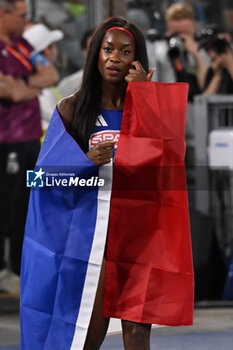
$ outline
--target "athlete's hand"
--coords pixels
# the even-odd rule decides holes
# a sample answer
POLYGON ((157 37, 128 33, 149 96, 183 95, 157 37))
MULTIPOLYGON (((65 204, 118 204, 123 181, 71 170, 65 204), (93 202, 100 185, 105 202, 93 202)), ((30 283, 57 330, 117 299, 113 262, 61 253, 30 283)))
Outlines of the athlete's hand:
POLYGON ((86 154, 89 159, 93 161, 96 165, 100 166, 106 164, 110 162, 112 157, 113 157, 113 150, 116 143, 115 141, 101 141, 96 145, 89 151, 86 154))
POLYGON ((136 68, 130 68, 129 70, 129 74, 125 76, 125 80, 128 82, 135 81, 150 81, 152 77, 155 70, 155 68, 152 68, 148 74, 147 74, 139 61, 134 61, 130 64, 136 68))

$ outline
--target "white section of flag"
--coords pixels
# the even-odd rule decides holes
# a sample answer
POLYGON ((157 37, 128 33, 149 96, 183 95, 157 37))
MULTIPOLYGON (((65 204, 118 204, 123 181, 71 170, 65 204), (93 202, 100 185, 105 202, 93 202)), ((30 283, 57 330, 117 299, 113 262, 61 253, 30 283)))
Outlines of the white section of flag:
POLYGON ((105 183, 104 190, 99 187, 98 194, 97 219, 91 251, 83 290, 81 302, 72 343, 70 350, 82 350, 84 346, 90 321, 94 303, 103 257, 107 233, 109 215, 112 184, 112 162, 99 167, 99 177, 105 179, 105 183))

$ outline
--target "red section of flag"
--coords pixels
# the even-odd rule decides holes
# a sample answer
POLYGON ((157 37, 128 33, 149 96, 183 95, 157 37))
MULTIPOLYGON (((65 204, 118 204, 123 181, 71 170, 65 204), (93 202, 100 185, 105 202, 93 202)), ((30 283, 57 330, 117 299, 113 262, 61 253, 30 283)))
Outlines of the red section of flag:
POLYGON ((126 96, 120 139, 116 153, 113 176, 113 184, 108 237, 104 308, 104 316, 124 319, 137 322, 170 325, 191 325, 193 321, 194 284, 187 196, 184 167, 185 143, 185 121, 186 117, 188 85, 184 83, 174 83, 170 84, 146 82, 129 83, 126 96))

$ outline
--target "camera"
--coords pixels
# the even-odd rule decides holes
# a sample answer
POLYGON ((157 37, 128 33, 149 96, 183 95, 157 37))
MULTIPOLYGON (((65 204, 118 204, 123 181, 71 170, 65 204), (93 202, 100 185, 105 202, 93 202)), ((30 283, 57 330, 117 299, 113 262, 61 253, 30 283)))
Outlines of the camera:
POLYGON ((167 37, 168 49, 168 55, 172 61, 180 57, 184 53, 184 49, 183 40, 178 37, 176 33, 169 37, 167 37))
POLYGON ((199 43, 199 48, 203 48, 207 50, 211 50, 215 51, 218 55, 225 53, 230 46, 229 42, 228 42, 224 36, 222 31, 221 31, 215 26, 204 28, 196 35, 196 39, 199 43))
POLYGON ((157 30, 157 29, 152 28, 148 30, 147 29, 146 38, 149 42, 152 42, 163 41, 167 42, 168 48, 168 56, 173 60, 177 59, 179 57, 183 54, 184 50, 183 40, 179 38, 177 33, 175 33, 168 37, 157 30))

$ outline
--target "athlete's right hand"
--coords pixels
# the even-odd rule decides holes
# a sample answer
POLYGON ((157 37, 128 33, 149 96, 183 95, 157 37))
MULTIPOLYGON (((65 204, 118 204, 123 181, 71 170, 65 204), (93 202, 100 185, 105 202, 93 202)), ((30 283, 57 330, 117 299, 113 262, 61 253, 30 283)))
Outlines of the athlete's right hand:
POLYGON ((100 166, 106 164, 110 162, 112 157, 113 157, 113 150, 116 143, 115 141, 101 141, 96 145, 89 151, 86 154, 89 159, 93 161, 96 165, 100 166))

